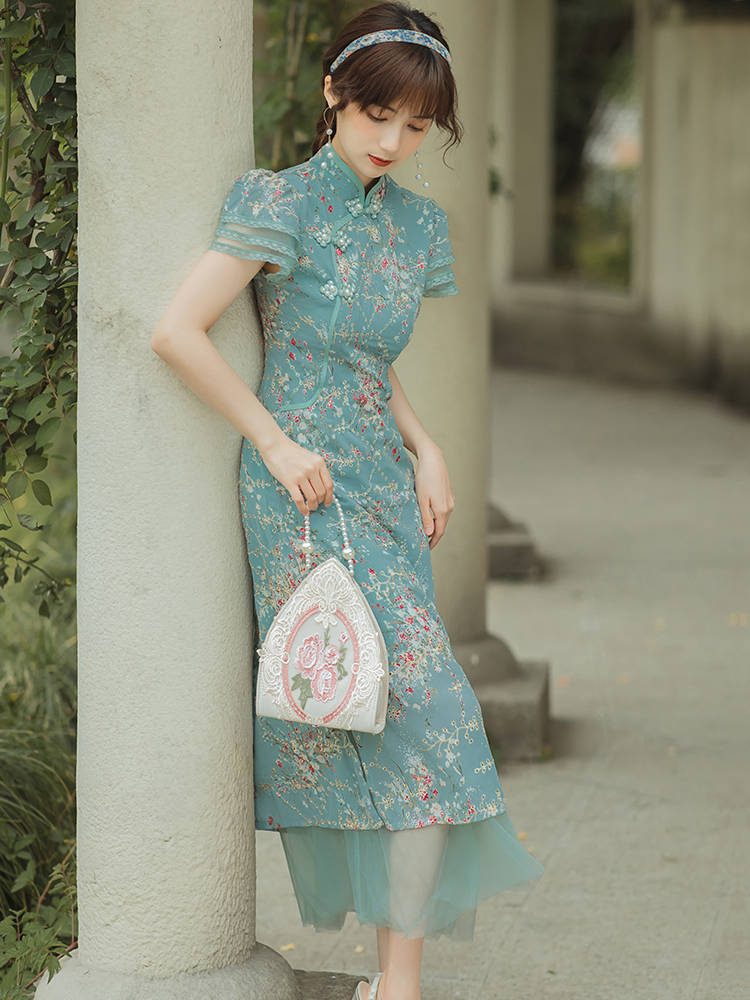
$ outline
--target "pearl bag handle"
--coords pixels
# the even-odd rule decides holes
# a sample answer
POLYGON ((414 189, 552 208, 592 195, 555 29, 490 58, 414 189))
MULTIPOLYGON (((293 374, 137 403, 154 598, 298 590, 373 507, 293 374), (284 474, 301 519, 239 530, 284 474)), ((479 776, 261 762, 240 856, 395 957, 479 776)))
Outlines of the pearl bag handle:
MULTIPOLYGON (((347 530, 340 502, 334 493, 333 500, 337 510, 343 539, 342 555, 348 563, 350 575, 354 576, 353 556, 354 551, 349 541, 347 530)), ((305 573, 310 572, 311 554, 314 549, 311 535, 310 512, 307 508, 304 517, 303 537, 301 548, 305 555, 305 573)))

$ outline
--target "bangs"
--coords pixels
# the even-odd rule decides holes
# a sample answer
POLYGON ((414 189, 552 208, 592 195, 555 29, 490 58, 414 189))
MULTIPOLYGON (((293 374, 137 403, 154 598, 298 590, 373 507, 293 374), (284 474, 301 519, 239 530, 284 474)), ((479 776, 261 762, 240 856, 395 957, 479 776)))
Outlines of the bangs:
POLYGON ((447 64, 425 47, 401 42, 385 42, 367 48, 350 56, 335 73, 332 81, 334 89, 346 103, 352 101, 364 109, 370 107, 398 109, 402 106, 413 117, 434 120, 438 126, 446 126, 453 108, 455 96, 453 76, 447 64))

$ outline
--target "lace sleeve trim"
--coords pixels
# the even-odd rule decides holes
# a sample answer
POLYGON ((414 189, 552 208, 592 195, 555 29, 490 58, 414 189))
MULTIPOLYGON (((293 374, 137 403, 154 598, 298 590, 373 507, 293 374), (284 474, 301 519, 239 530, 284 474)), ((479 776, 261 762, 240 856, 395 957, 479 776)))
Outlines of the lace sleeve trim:
POLYGON ((294 239, 298 237, 298 229, 294 229, 285 225, 277 219, 269 220, 262 223, 258 223, 257 227, 249 223, 247 214, 224 209, 221 213, 220 218, 220 226, 227 224, 237 226, 250 231, 265 230, 271 230, 288 235, 294 239))
POLYGON ((441 264, 428 273, 425 284, 424 295, 427 297, 442 297, 458 293, 458 289, 455 284, 455 278, 450 264, 455 261, 451 254, 451 259, 450 263, 445 259, 441 264))
POLYGON ((445 297, 457 294, 459 294, 459 288, 452 282, 450 283, 432 288, 424 293, 425 297, 445 297))
POLYGON ((230 212, 224 212, 210 249, 229 254, 243 259, 258 260, 279 265, 280 270, 271 274, 264 271, 263 276, 272 283, 277 284, 287 279, 298 263, 298 245, 296 235, 282 226, 259 225, 256 227, 248 224, 247 219, 230 212))

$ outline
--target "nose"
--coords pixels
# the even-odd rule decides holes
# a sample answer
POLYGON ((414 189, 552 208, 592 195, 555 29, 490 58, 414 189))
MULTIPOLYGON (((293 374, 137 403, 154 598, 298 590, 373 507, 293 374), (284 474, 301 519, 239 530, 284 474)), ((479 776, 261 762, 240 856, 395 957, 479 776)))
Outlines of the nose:
POLYGON ((379 145, 383 153, 383 159, 395 159, 399 146, 399 128, 394 127, 386 128, 381 131, 379 145))

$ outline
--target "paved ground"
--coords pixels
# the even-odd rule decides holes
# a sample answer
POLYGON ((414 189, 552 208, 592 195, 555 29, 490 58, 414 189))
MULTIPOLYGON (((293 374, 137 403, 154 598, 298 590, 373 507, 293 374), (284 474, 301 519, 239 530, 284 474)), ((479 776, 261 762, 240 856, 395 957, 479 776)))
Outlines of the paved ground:
MULTIPOLYGON (((494 374, 492 496, 512 517, 527 522, 552 568, 544 583, 492 584, 488 596, 489 626, 525 658, 548 658, 552 665, 553 759, 539 764, 507 764, 499 770, 512 821, 547 872, 529 894, 504 893, 480 907, 474 943, 426 942, 422 1000, 743 1000, 750 997, 750 441, 750 422, 704 397, 666 390, 621 388, 537 373, 503 371, 494 374)), ((352 914, 340 935, 320 934, 301 926, 277 834, 263 832, 258 835, 258 939, 276 948, 294 943, 285 954, 294 967, 371 974, 377 969, 374 931, 360 928, 352 914)))

